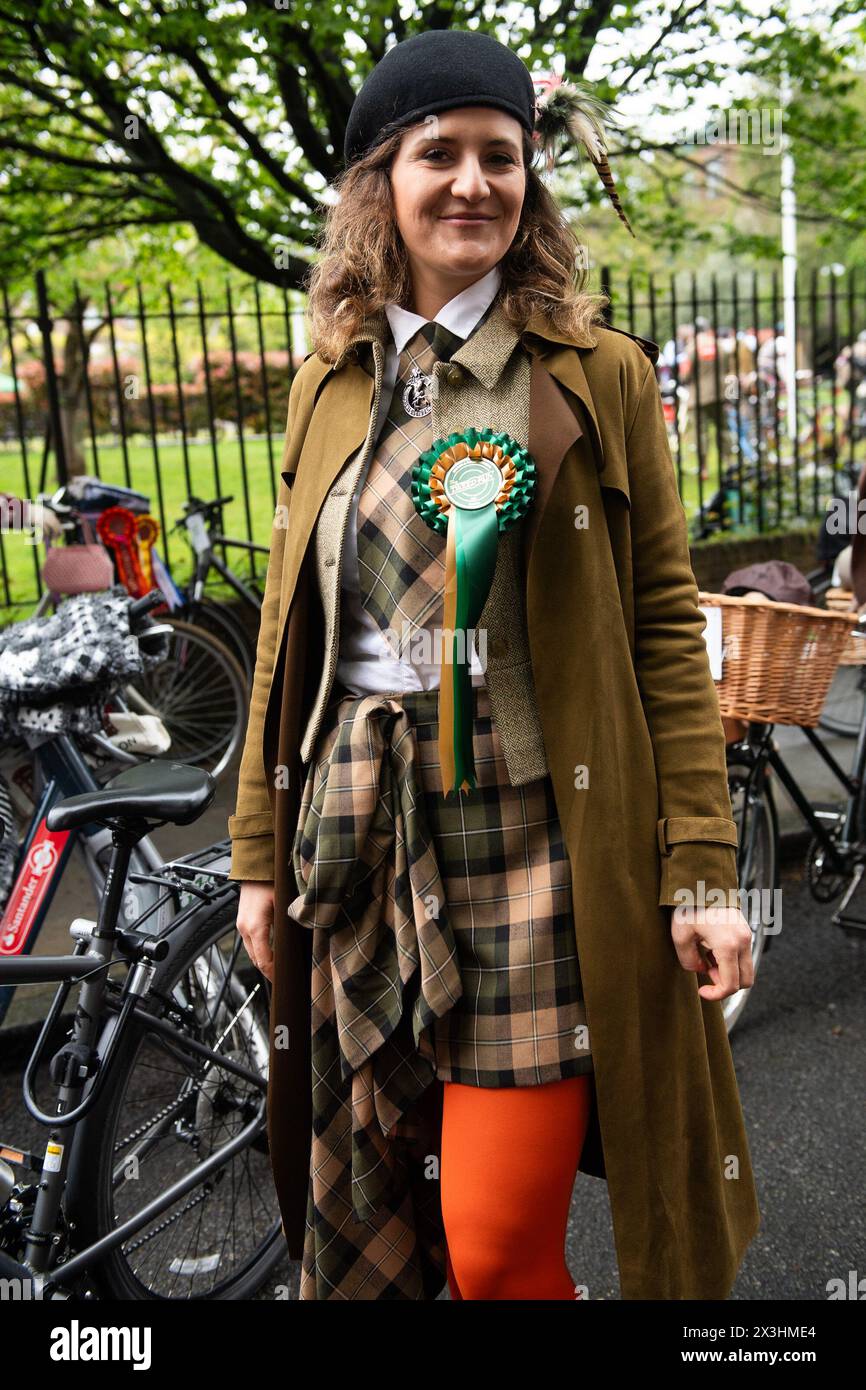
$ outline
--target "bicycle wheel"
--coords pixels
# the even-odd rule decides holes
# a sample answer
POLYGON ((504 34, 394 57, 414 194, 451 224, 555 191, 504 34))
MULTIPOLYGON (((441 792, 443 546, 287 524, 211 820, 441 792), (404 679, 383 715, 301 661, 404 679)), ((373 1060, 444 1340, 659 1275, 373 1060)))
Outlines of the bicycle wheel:
MULTIPOLYGON (((82 1126, 75 1153, 77 1249, 98 1240, 131 1217, 243 1130, 261 1107, 265 1089, 165 1040, 140 1014, 131 1020, 103 1097, 82 1126)), ((269 1160, 264 1109, 260 1126, 242 1150, 106 1256, 87 1276, 99 1296, 125 1300, 250 1298, 287 1253, 269 1160)), ((249 965, 235 922, 237 898, 226 907, 202 909, 203 919, 158 969, 147 1003, 149 1012, 173 1021, 185 1035, 250 1068, 264 1082, 268 1076, 269 1008, 265 979, 249 965)))
POLYGON ((248 693, 252 689, 256 652, 255 643, 248 635, 241 622, 221 604, 205 597, 189 605, 188 620, 210 632, 229 649, 238 661, 246 678, 248 693))
MULTIPOLYGON (((738 875, 741 894, 741 909, 749 924, 752 935, 752 958, 756 981, 764 951, 770 948, 772 937, 768 931, 769 919, 768 907, 774 903, 773 893, 778 886, 778 853, 779 835, 778 818, 772 794, 768 787, 746 799, 746 783, 751 769, 748 762, 731 760, 728 765, 728 784, 732 807, 732 814, 738 830, 738 875)), ((755 985, 738 991, 723 1001, 723 1010, 729 1036, 741 1017, 755 985)))
POLYGON ((175 628, 166 659, 125 687, 124 696, 135 712, 159 716, 171 735, 171 748, 161 756, 201 767, 219 780, 230 766, 240 746, 247 720, 247 687, 242 669, 226 646, 206 630, 169 615, 159 619, 175 628))

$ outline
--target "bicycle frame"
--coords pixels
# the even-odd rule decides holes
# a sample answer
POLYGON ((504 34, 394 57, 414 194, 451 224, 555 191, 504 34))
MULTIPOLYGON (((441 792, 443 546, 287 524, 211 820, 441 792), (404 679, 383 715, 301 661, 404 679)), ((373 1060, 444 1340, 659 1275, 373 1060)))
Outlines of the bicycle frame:
MULTIPOLYGON (((24 1074, 24 1099, 31 1116, 50 1127, 32 1219, 27 1234, 21 1277, 40 1276, 39 1297, 60 1289, 98 1262, 105 1254, 134 1235, 244 1149, 266 1126, 267 1078, 191 1038, 169 1020, 158 1017, 143 1006, 159 962, 170 950, 168 934, 177 930, 200 905, 196 901, 174 918, 167 934, 149 937, 138 930, 125 932, 116 928, 120 905, 136 833, 113 831, 113 852, 96 923, 75 922, 76 952, 68 956, 0 960, 0 982, 30 982, 47 978, 62 980, 24 1074), (93 1106, 103 1087, 124 1032, 136 1012, 171 1047, 189 1056, 207 1060, 251 1084, 262 1094, 256 1113, 242 1130, 132 1216, 101 1239, 50 1270, 50 1263, 64 1191, 67 1187, 70 1210, 87 1198, 87 1174, 76 1171, 73 1160, 76 1128, 93 1106), (44 1049, 73 981, 82 981, 71 1037, 51 1060, 51 1078, 59 1083, 56 1111, 50 1115, 39 1110, 31 1086, 44 1049), (119 958, 127 957, 130 965, 119 1009, 107 998, 106 971, 119 958), (61 1143, 62 1130, 72 1128, 72 1143, 61 1143)), ((195 898, 214 901, 221 893, 238 891, 225 874, 198 866, 194 872, 224 879, 223 886, 209 893, 190 888, 195 898)), ((170 876, 177 864, 163 865, 162 884, 176 893, 180 885, 170 876)), ((33 1156, 19 1151, 21 1165, 36 1167, 33 1156)), ((160 908, 162 898, 149 909, 148 916, 160 908)), ((13 1146, 0 1144, 8 1159, 13 1146)))
POLYGON ((847 793, 839 838, 832 838, 823 824, 831 814, 835 824, 838 820, 837 813, 816 813, 779 753, 772 745, 772 736, 775 725, 749 721, 746 739, 737 744, 730 745, 732 762, 739 747, 745 749, 748 762, 752 762, 745 789, 744 825, 738 853, 738 870, 745 870, 743 859, 749 848, 749 841, 745 831, 748 821, 748 809, 752 795, 762 790, 767 767, 771 768, 791 797, 805 821, 826 852, 828 867, 833 873, 845 873, 849 868, 837 851, 856 842, 858 838, 857 815, 866 765, 866 721, 862 724, 857 737, 852 773, 846 773, 812 727, 798 726, 847 793))
POLYGON ((245 583, 221 558, 216 552, 217 545, 243 550, 250 554, 256 553, 264 555, 270 554, 268 548, 258 544, 226 537, 217 532, 210 535, 210 549, 197 554, 195 570, 190 587, 190 593, 195 600, 200 600, 204 595, 206 583, 210 569, 214 568, 238 595, 244 601, 255 611, 261 611, 261 596, 245 583))

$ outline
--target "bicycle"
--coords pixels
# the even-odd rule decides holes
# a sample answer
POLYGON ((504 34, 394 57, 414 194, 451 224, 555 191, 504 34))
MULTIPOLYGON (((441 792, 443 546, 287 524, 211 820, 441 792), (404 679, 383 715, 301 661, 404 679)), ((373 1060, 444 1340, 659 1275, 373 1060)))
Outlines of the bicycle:
POLYGON ((264 595, 250 582, 245 582, 217 555, 217 547, 227 547, 265 556, 269 554, 268 547, 251 542, 231 538, 223 532, 222 509, 235 499, 230 495, 207 502, 192 496, 185 502, 183 515, 173 527, 173 531, 185 531, 195 558, 195 569, 189 585, 183 592, 184 612, 189 620, 214 631, 236 656, 243 669, 250 689, 253 679, 256 653, 255 644, 240 621, 227 609, 207 598, 205 588, 212 569, 217 571, 251 611, 260 614, 264 595))
MULTIPOLYGON (((806 877, 813 900, 827 906, 851 883, 842 904, 831 920, 853 937, 866 930, 866 921, 845 912, 866 868, 866 711, 857 738, 851 773, 846 773, 823 742, 812 724, 799 723, 794 719, 747 719, 745 735, 727 745, 728 782, 733 816, 738 829, 737 871, 741 894, 745 896, 752 935, 752 956, 757 980, 758 967, 773 938, 766 915, 767 894, 774 895, 779 886, 779 821, 773 791, 776 782, 785 788, 813 834, 806 855, 806 877), (772 736, 777 722, 799 728, 842 786, 846 797, 840 805, 813 807, 786 764, 772 736)), ((724 1011, 729 1033, 741 1017, 750 993, 743 989, 725 1000, 724 1011)), ((848 631, 860 638, 866 637, 866 614, 852 621, 848 631)), ((825 670, 823 678, 829 685, 830 675, 825 670)), ((772 607, 793 608, 791 604, 772 607)))
MULTIPOLYGON (((866 715, 866 653, 853 652, 841 661, 833 681, 819 720, 819 725, 825 732, 844 738, 856 738, 866 715)), ((851 611, 852 594, 849 590, 828 588, 825 599, 827 606, 837 611, 851 611)))
MULTIPOLYGON (((10 720, 5 720, 0 741, 0 813, 8 827, 0 839, 0 955, 33 950, 73 852, 80 853, 97 901, 103 890, 111 848, 110 833, 93 822, 73 832, 49 832, 46 821, 49 810, 64 796, 93 791, 119 768, 137 765, 140 758, 120 745, 128 739, 110 734, 117 693, 106 686, 101 693, 101 720, 93 720, 86 730, 44 733, 23 729, 16 732, 10 720)), ((163 623, 155 625, 146 617, 162 600, 161 592, 155 591, 143 600, 128 602, 128 628, 143 652, 153 651, 155 643, 165 643, 168 630, 163 623)), ((132 856, 133 867, 140 872, 157 871, 165 861, 149 837, 143 837, 132 856)), ((127 889, 122 912, 129 923, 149 904, 148 889, 127 889)), ((0 1025, 11 1002, 10 991, 0 988, 0 1025)))
MULTIPOLYGON (((866 710, 866 652, 856 652, 859 641, 853 641, 841 657, 818 720, 818 725, 827 733, 846 738, 856 738, 862 724, 866 710)), ((834 585, 839 554, 850 544, 850 532, 837 538, 835 533, 827 534, 825 517, 825 529, 818 541, 818 558, 822 560, 821 567, 807 576, 818 604, 835 611, 852 611, 853 591, 834 585)), ((837 502, 849 503, 857 500, 857 481, 855 477, 852 486, 837 485, 827 511, 828 519, 837 502)))
POLYGON ((201 769, 156 760, 123 771, 103 788, 62 799, 48 813, 49 830, 70 832, 94 821, 110 828, 113 849, 97 921, 76 918, 69 928, 76 945, 71 956, 0 958, 0 983, 11 987, 48 980, 61 981, 24 1073, 23 1096, 29 1114, 50 1131, 42 1156, 8 1142, 0 1144, 0 1274, 21 1284, 21 1298, 242 1299, 255 1292, 286 1254, 268 1157, 266 1112, 269 1041, 267 983, 241 956, 241 939, 236 927, 238 885, 229 879, 230 841, 164 865, 158 874, 128 873, 133 848, 158 824, 191 824, 214 798, 215 780, 201 769), (51 1105, 41 1105, 34 1086, 38 1069, 72 983, 79 985, 79 1000, 67 1041, 52 1056, 48 1070, 57 1092, 51 1105), (128 875, 168 889, 128 930, 119 925, 119 906, 128 875), (174 913, 163 931, 147 930, 147 920, 171 900, 174 913), (108 974, 117 964, 121 980, 108 974))
MULTIPOLYGON (((117 697, 119 709, 160 718, 171 736, 171 746, 168 756, 205 768, 218 780, 225 776, 238 754, 246 726, 250 684, 245 667, 225 642, 211 630, 216 624, 210 612, 210 627, 195 621, 195 613, 178 616, 183 606, 167 613, 161 620, 173 629, 165 661, 158 668, 129 684, 117 697)), ((39 494, 38 501, 57 518, 62 531, 74 541, 79 539, 83 519, 91 514, 83 507, 64 500, 73 493, 61 487, 53 495, 39 494)), ((47 588, 34 611, 34 616, 43 616, 56 601, 56 594, 47 588)), ((112 501, 113 489, 100 482, 97 497, 100 508, 112 501)), ((89 480, 77 479, 79 485, 89 480)))

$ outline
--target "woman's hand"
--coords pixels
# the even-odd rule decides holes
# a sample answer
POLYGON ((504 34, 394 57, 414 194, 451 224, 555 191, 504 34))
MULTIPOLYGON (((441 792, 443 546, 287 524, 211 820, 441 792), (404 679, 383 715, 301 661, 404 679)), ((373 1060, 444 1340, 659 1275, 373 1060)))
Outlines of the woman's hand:
POLYGON ((732 907, 704 908, 677 906, 672 910, 671 933, 679 961, 683 969, 710 974, 713 984, 699 986, 699 994, 706 999, 722 999, 754 984, 754 967, 751 953, 752 935, 748 922, 740 910, 732 907))
POLYGON ((241 883, 237 921, 237 928, 242 937, 246 951, 253 965, 273 984, 273 951, 271 943, 271 930, 274 919, 274 885, 273 881, 246 880, 241 883))

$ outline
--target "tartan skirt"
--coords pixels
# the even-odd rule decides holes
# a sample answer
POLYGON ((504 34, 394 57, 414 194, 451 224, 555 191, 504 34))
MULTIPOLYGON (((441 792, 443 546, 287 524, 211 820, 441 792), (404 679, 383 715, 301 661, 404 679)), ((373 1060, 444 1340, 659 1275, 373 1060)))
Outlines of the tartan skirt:
POLYGON ((293 847, 293 866, 298 893, 287 915, 313 932, 311 989, 312 1147, 300 1297, 304 1299, 436 1298, 445 1280, 445 1240, 438 1200, 442 1081, 493 1087, 542 1084, 593 1070, 575 940, 570 869, 549 775, 517 788, 510 784, 486 686, 473 686, 473 741, 477 787, 444 799, 438 755, 438 690, 359 696, 342 693, 330 701, 308 770, 293 847))

